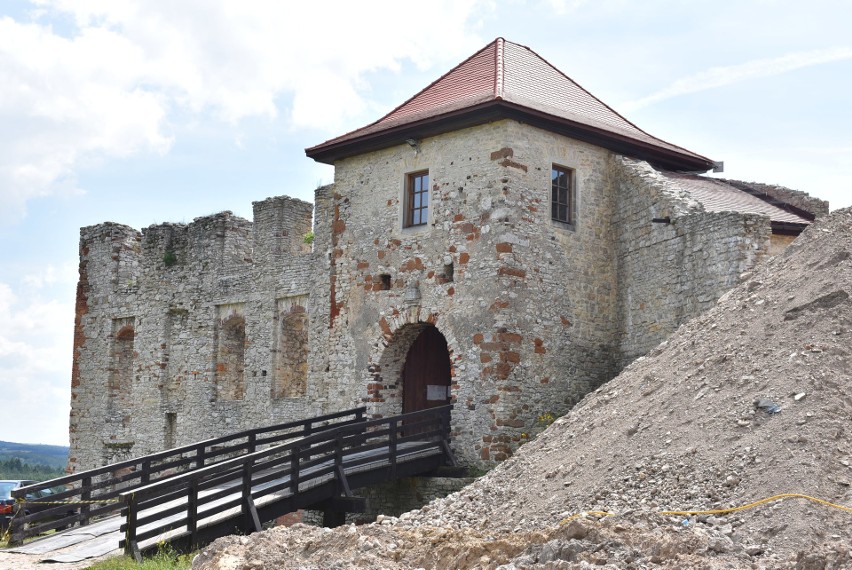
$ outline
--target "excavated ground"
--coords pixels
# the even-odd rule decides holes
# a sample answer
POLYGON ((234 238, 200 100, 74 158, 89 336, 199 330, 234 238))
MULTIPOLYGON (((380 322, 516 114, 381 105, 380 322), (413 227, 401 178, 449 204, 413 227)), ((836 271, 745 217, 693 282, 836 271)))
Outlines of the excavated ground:
POLYGON ((511 458, 460 492, 397 518, 383 518, 375 524, 330 530, 300 525, 216 541, 199 555, 192 566, 197 570, 384 568, 502 568, 506 569, 631 568, 790 568, 811 569, 852 568, 852 444, 852 299, 852 209, 844 209, 816 223, 780 255, 759 266, 705 314, 681 327, 670 339, 589 396, 511 458), (659 512, 729 509, 782 493, 803 494, 828 501, 845 509, 789 497, 729 514, 666 515, 659 512), (590 511, 612 512, 613 516, 588 514, 567 522, 571 515, 590 511))

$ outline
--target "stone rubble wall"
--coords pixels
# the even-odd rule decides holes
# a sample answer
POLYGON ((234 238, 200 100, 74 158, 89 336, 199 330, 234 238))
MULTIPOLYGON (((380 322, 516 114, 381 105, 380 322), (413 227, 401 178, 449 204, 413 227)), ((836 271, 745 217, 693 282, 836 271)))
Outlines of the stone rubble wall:
POLYGON ((768 217, 731 212, 710 213, 645 163, 613 156, 612 167, 614 184, 618 198, 614 225, 618 236, 618 279, 621 365, 626 365, 661 342, 684 322, 713 306, 722 294, 737 284, 742 273, 750 269, 770 251, 771 224, 768 217), (653 223, 652 219, 669 217, 670 223, 653 223))
POLYGON ((746 182, 734 180, 722 180, 726 183, 741 189, 760 192, 781 202, 785 203, 812 214, 817 218, 827 215, 829 212, 829 204, 827 201, 811 196, 807 193, 776 185, 751 182, 746 182))
MULTIPOLYGON (((77 471, 245 429, 301 418, 314 411, 305 377, 296 388, 300 397, 273 397, 278 343, 286 345, 291 353, 300 352, 281 325, 292 312, 307 311, 314 257, 302 237, 311 229, 312 205, 303 201, 280 197, 254 203, 254 223, 225 212, 195 219, 191 224, 160 224, 141 231, 111 223, 82 228, 80 243, 80 284, 78 291, 72 390, 70 470, 77 471)), ((306 375, 308 346, 302 332, 303 356, 298 375, 306 375)))

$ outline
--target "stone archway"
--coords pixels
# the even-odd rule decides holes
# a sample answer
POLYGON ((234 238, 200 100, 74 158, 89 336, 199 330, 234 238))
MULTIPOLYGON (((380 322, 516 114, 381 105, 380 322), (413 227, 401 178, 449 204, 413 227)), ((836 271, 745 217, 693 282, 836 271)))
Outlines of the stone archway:
POLYGON ((402 413, 404 406, 404 369, 411 348, 425 330, 430 329, 443 339, 443 361, 449 372, 443 377, 449 389, 445 393, 453 395, 452 381, 460 359, 459 353, 455 350, 456 340, 451 330, 437 325, 438 315, 426 309, 409 310, 411 311, 394 311, 393 316, 380 318, 376 332, 379 341, 373 345, 368 366, 367 396, 364 400, 368 406, 368 413, 378 418, 402 413))
POLYGON ((406 413, 450 404, 452 368, 446 339, 433 324, 423 328, 408 349, 402 372, 402 412, 406 413))

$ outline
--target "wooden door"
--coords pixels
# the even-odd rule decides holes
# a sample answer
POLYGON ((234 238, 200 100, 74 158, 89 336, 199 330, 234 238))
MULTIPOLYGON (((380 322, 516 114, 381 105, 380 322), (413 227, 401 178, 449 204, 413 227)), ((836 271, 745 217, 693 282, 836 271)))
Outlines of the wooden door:
POLYGON ((433 326, 427 326, 415 340, 408 351, 403 371, 403 413, 411 412, 450 404, 451 365, 447 343, 443 335, 433 326))

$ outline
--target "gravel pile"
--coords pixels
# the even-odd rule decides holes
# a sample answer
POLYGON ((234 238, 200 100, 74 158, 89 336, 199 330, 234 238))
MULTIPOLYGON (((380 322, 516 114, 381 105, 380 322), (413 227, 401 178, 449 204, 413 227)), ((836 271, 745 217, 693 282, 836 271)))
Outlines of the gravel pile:
POLYGON ((329 530, 301 526, 217 541, 198 558, 193 568, 585 568, 591 565, 608 568, 852 568, 852 512, 797 498, 779 500, 730 514, 664 515, 659 512, 730 509, 783 493, 804 494, 847 507, 852 506, 852 446, 849 441, 852 422, 852 208, 833 213, 810 228, 781 255, 761 265, 705 314, 681 327, 671 338, 590 395, 511 458, 460 492, 417 511, 364 526, 329 530), (564 519, 586 511, 603 511, 615 516, 587 515, 567 523, 564 519))

